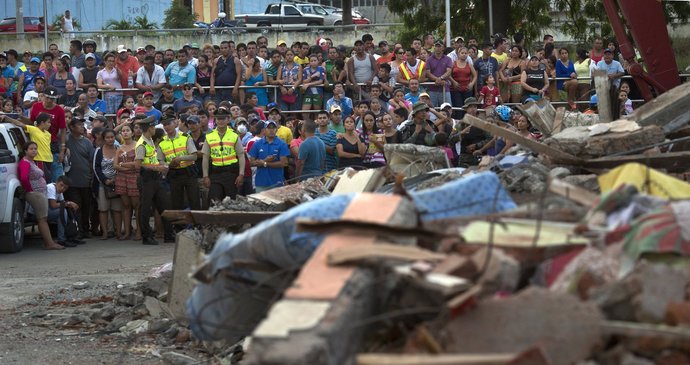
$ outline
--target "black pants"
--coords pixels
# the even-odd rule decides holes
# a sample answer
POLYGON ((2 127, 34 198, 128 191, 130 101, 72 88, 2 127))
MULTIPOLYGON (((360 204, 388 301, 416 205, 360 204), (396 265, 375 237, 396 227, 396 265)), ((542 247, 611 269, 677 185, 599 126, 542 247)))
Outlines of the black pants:
POLYGON ((209 207, 214 200, 221 201, 228 196, 235 200, 238 190, 236 184, 236 180, 239 175, 238 167, 228 167, 218 168, 212 167, 210 174, 209 172, 210 184, 208 198, 209 198, 209 207))
MULTIPOLYGON (((141 229, 143 239, 152 238, 153 234, 149 223, 152 213, 154 205, 161 215, 164 210, 168 208, 170 198, 167 192, 162 185, 160 175, 154 172, 146 170, 142 170, 138 179, 138 186, 140 193, 140 211, 139 222, 141 229)), ((167 219, 163 218, 164 233, 166 239, 173 238, 172 228, 167 219)))
POLYGON ((168 173, 168 179, 170 186, 171 204, 171 208, 175 210, 181 210, 186 208, 185 203, 185 196, 188 206, 193 210, 200 210, 200 191, 196 174, 192 169, 188 168, 182 169, 171 169, 168 173))
POLYGON ((92 194, 92 189, 89 187, 82 188, 78 187, 69 187, 69 189, 65 191, 64 195, 66 200, 75 202, 79 207, 76 217, 78 222, 79 230, 82 234, 90 232, 90 216, 92 201, 94 201, 92 194))

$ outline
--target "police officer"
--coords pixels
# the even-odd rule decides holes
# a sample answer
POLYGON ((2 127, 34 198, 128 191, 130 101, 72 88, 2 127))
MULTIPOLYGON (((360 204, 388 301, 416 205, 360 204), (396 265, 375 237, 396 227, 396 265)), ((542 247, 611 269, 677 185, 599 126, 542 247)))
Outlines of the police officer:
MULTIPOLYGON (((160 149, 164 156, 165 162, 169 167, 167 178, 170 184, 171 204, 173 210, 181 210, 185 208, 185 195, 189 206, 193 210, 200 210, 199 187, 194 166, 197 157, 196 154, 197 150, 193 140, 186 135, 181 133, 176 129, 177 125, 175 118, 168 118, 160 121, 166 133, 159 145, 160 149)), ((197 123, 200 121, 197 116, 190 116, 186 119, 188 124, 191 119, 197 123)))
MULTIPOLYGON (((135 151, 135 168, 139 169, 140 173, 138 180, 138 186, 140 193, 140 207, 139 223, 142 233, 143 244, 148 245, 157 245, 158 241, 153 236, 149 222, 152 212, 154 204, 160 214, 167 208, 169 199, 168 194, 162 185, 162 180, 161 176, 168 171, 168 166, 159 162, 164 160, 163 154, 153 141, 153 137, 156 129, 154 126, 154 117, 148 117, 144 114, 137 114, 135 117, 135 123, 141 126, 142 135, 136 144, 135 151)), ((171 226, 167 220, 163 218, 164 234, 165 242, 174 242, 171 226)))
POLYGON ((244 149, 240 138, 232 129, 228 128, 230 114, 228 110, 220 107, 215 115, 216 129, 206 135, 206 142, 203 147, 202 151, 204 156, 202 166, 204 184, 209 188, 209 201, 217 200, 221 200, 228 196, 234 199, 238 190, 243 184, 244 179, 245 163, 244 149))

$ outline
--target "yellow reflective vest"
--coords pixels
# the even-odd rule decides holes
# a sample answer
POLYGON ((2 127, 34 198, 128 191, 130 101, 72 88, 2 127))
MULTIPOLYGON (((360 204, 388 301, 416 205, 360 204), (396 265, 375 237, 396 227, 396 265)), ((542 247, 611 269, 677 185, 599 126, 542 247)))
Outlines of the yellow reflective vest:
POLYGON ((145 147, 145 155, 142 161, 141 165, 151 166, 160 164, 157 156, 155 146, 150 145, 142 135, 135 145, 135 149, 142 145, 145 147))
POLYGON ((228 128, 221 139, 217 130, 214 130, 210 133, 206 135, 206 141, 210 152, 211 162, 213 166, 228 166, 237 163, 238 161, 235 148, 235 145, 239 137, 234 131, 228 128))
MULTIPOLYGON (((178 132, 174 139, 170 139, 168 135, 164 136, 163 140, 160 142, 159 146, 164 156, 166 163, 170 164, 171 161, 176 157, 181 156, 185 156, 189 154, 187 150, 188 136, 184 135, 178 132)), ((180 161, 179 168, 185 168, 191 166, 195 161, 180 161)))

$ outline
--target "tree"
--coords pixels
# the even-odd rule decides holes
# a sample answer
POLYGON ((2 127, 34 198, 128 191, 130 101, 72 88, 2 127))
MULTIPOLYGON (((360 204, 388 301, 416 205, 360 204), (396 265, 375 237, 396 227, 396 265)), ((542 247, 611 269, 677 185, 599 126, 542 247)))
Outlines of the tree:
MULTIPOLYGON (((612 36, 606 13, 603 8, 603 0, 492 0, 493 26, 494 33, 513 34, 519 31, 523 33, 528 41, 540 41, 539 36, 543 34, 544 29, 552 25, 551 10, 561 15, 563 22, 559 29, 580 42, 585 42, 595 35, 607 37, 612 36)), ((440 38, 444 37, 445 14, 443 0, 389 0, 389 10, 400 16, 404 24, 399 40, 404 44, 410 44, 412 39, 426 33, 430 33, 440 38)), ((488 6, 489 0, 451 0, 451 31, 453 35, 473 36, 489 41, 488 6)), ((679 24, 686 21, 690 16, 690 4, 682 2, 664 2, 667 18, 675 21, 670 24, 679 24)))
POLYGON ((123 19, 118 21, 113 19, 109 19, 105 24, 105 25, 102 30, 131 30, 136 28, 132 25, 132 24, 127 21, 123 19))
POLYGON ((134 20, 134 24, 135 29, 147 30, 150 29, 158 29, 158 24, 154 22, 150 22, 145 14, 143 17, 137 16, 134 20))
POLYGON ((198 17, 197 13, 194 13, 187 7, 183 4, 182 0, 173 0, 171 6, 164 13, 165 15, 165 19, 162 26, 167 29, 179 29, 192 28, 198 17))

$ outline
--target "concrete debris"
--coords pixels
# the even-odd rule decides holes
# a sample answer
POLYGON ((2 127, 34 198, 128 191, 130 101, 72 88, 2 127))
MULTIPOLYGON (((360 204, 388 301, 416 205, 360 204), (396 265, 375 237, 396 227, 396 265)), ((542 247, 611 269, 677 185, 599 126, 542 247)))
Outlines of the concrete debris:
POLYGON ((546 145, 582 158, 594 158, 628 151, 638 147, 651 145, 665 141, 665 135, 662 128, 655 126, 648 126, 631 132, 609 133, 592 136, 589 127, 574 127, 568 128, 544 140, 546 145))
POLYGON ((551 178, 555 178, 559 179, 564 178, 571 175, 572 174, 570 170, 564 167, 559 167, 552 168, 549 172, 548 177, 551 178))
POLYGON ((502 183, 509 192, 514 193, 524 193, 535 194, 543 192, 546 188, 546 182, 551 170, 534 158, 530 158, 528 163, 517 164, 499 173, 499 177, 502 183))
POLYGON ((170 365, 197 365, 201 362, 196 359, 186 355, 175 352, 167 352, 162 354, 162 359, 165 364, 170 365))
POLYGON ((585 174, 583 175, 572 175, 564 177, 563 180, 567 183, 574 185, 595 193, 600 193, 600 189, 597 175, 593 174, 585 174))
POLYGON ((149 328, 149 321, 145 320, 135 320, 130 322, 129 322, 124 326, 119 329, 122 335, 126 336, 130 336, 146 332, 149 328))
POLYGON ((541 347, 551 365, 568 365, 587 359, 602 343, 600 323, 604 316, 594 304, 580 301, 574 297, 566 294, 555 294, 542 289, 533 288, 504 299, 491 299, 483 302, 473 310, 448 322, 439 324, 444 330, 445 334, 440 343, 448 353, 510 353, 519 352, 537 344, 541 347))
POLYGON ((79 290, 88 288, 90 285, 91 284, 87 281, 79 281, 81 282, 76 282, 72 284, 72 287, 79 290))

